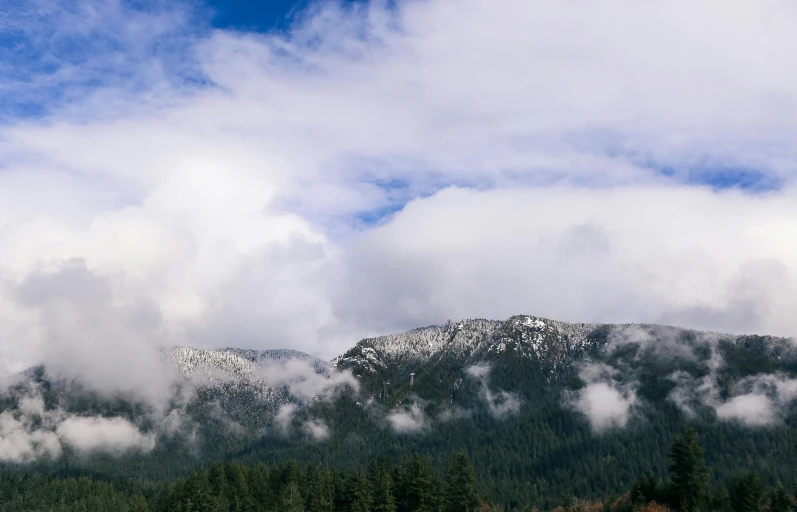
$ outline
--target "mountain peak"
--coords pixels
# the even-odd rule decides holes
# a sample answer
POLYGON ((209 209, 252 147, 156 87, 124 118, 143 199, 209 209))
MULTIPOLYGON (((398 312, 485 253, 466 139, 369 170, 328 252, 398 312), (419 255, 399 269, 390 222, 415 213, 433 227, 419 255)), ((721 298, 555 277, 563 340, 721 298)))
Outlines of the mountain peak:
POLYGON ((500 353, 513 349, 522 354, 540 359, 551 358, 557 360, 573 350, 583 350, 589 343, 588 335, 600 325, 583 323, 568 323, 530 315, 515 315, 506 320, 468 319, 415 329, 400 333, 363 339, 351 349, 331 362, 333 366, 340 368, 356 368, 366 373, 374 373, 390 364, 404 362, 428 360, 437 356, 468 357, 482 353, 500 353))

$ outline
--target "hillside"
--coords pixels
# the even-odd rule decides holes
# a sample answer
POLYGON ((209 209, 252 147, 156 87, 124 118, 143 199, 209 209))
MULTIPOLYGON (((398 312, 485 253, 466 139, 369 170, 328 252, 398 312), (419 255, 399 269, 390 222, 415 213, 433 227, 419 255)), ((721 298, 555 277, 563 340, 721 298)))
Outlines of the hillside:
POLYGON ((19 468, 40 471, 92 471, 100 474, 142 477, 173 477, 218 459, 272 463, 287 459, 351 468, 382 455, 395 460, 415 451, 428 455, 439 469, 456 449, 466 448, 492 500, 510 507, 559 503, 572 495, 586 498, 624 491, 640 473, 663 477, 667 470, 666 449, 687 424, 699 430, 715 481, 727 482, 738 470, 754 469, 771 481, 792 482, 797 475, 792 463, 797 454, 794 400, 797 395, 797 352, 789 339, 761 336, 742 336, 700 332, 668 326, 571 324, 530 316, 515 316, 503 321, 469 319, 361 341, 330 363, 294 351, 208 350, 178 347, 164 355, 179 370, 172 398, 161 409, 131 397, 110 398, 74 383, 54 382, 41 367, 11 389, 4 400, 5 419, 16 421, 16 432, 60 443, 61 450, 43 450, 41 441, 31 441, 31 454, 8 462, 19 468), (96 416, 108 419, 123 418, 140 439, 135 443, 80 445, 64 426, 96 416), (40 411, 30 413, 32 399, 40 396, 40 411))

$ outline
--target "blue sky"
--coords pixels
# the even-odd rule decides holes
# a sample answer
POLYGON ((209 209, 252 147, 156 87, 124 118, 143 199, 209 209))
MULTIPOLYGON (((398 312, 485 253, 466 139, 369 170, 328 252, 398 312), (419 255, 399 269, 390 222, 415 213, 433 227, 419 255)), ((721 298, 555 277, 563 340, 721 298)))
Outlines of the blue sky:
POLYGON ((212 18, 212 23, 216 28, 264 32, 276 29, 284 29, 289 26, 291 17, 303 7, 307 5, 306 0, 299 1, 287 0, 262 0, 256 1, 232 0, 230 1, 212 1, 207 4, 213 13, 212 18))
MULTIPOLYGON (((144 91, 156 80, 169 79, 189 86, 202 87, 208 77, 187 58, 192 38, 207 34, 209 29, 266 35, 273 34, 290 34, 292 28, 308 7, 318 10, 320 4, 302 0, 297 2, 281 0, 254 2, 233 0, 228 2, 187 3, 180 7, 168 7, 160 3, 128 4, 139 17, 152 16, 166 20, 176 11, 183 10, 180 23, 154 30, 141 48, 131 55, 124 54, 131 46, 123 30, 117 31, 113 26, 95 28, 87 32, 63 30, 63 25, 76 25, 81 16, 81 2, 64 3, 62 8, 33 13, 24 2, 9 2, 13 12, 24 13, 18 25, 0 32, 0 46, 5 63, 0 69, 6 88, 14 88, 0 98, 0 119, 41 118, 87 93, 109 85, 144 91), (165 69, 157 76, 141 75, 137 60, 155 54, 164 60, 165 69), (64 73, 64 64, 91 71, 74 77, 55 77, 64 73)), ((608 139, 588 129, 585 134, 573 139, 576 146, 584 146, 588 151, 627 158, 649 168, 651 172, 684 183, 722 189, 740 188, 755 193, 777 190, 782 184, 783 179, 749 165, 732 162, 726 164, 711 155, 699 155, 691 161, 667 161, 648 156, 640 158, 638 148, 617 146, 612 137, 608 139)), ((380 221, 383 213, 394 213, 396 205, 359 213, 356 218, 380 221)), ((431 191, 462 180, 437 183, 431 191)))
POLYGON ((797 14, 788 0, 735 3, 674 1, 656 5, 627 0, 581 2, 578 9, 557 0, 437 0, 314 4, 223 2, 214 4, 88 0, 0 1, 8 12, 0 27, 0 337, 27 332, 31 348, 46 342, 36 336, 73 338, 64 325, 36 325, 51 303, 18 303, 16 286, 40 272, 67 279, 77 264, 111 293, 107 305, 95 297, 61 296, 88 319, 99 309, 115 319, 146 303, 153 325, 132 325, 121 339, 214 346, 293 347, 331 357, 358 337, 466 317, 500 318, 521 312, 574 321, 658 322, 734 332, 792 333, 791 304, 797 303, 797 148, 797 71, 782 64, 797 51, 797 14))

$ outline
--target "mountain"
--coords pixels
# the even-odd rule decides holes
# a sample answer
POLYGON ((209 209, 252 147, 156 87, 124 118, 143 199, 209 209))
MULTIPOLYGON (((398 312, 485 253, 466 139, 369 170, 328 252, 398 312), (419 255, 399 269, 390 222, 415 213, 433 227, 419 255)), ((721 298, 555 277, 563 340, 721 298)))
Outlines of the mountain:
POLYGON ((470 364, 498 359, 504 354, 512 354, 535 362, 548 373, 552 374, 565 369, 591 348, 597 347, 600 341, 592 335, 598 329, 598 325, 565 323, 531 316, 514 316, 505 321, 473 319, 416 329, 403 333, 361 340, 351 349, 331 362, 332 366, 340 370, 350 370, 374 391, 384 382, 396 387, 408 383, 411 375, 420 382, 439 372, 441 366, 452 366, 464 369, 470 364))
MULTIPOLYGON (((638 474, 666 475, 666 449, 687 424, 699 430, 715 480, 726 482, 738 471, 753 468, 772 481, 793 482, 797 475, 792 462, 797 455, 797 351, 791 339, 711 333, 658 325, 616 325, 568 323, 520 314, 503 321, 470 319, 362 340, 329 363, 292 350, 266 350, 173 348, 164 355, 180 371, 175 396, 160 417, 151 407, 130 397, 110 398, 78 386, 60 387, 48 378, 45 367, 29 373, 29 383, 11 389, 2 408, 25 426, 21 411, 30 409, 31 384, 43 395, 43 408, 62 423, 35 423, 60 437, 64 451, 57 457, 41 457, 14 468, 41 471, 89 471, 105 475, 170 478, 214 460, 266 461, 301 460, 352 468, 380 454, 396 460, 411 452, 425 453, 440 468, 455 449, 467 449, 491 497, 509 509, 562 502, 572 493, 583 498, 626 490, 638 474), (62 432, 66 414, 78 417, 123 418, 140 430, 144 440, 127 449, 82 451, 62 432)), ((24 432, 36 431, 31 422, 24 432)))

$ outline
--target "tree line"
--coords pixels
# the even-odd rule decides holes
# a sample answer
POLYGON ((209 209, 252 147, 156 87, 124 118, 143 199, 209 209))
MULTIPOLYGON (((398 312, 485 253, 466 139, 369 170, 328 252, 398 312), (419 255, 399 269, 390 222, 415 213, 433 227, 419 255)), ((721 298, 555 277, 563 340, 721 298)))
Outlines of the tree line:
MULTIPOLYGON (((375 458, 366 467, 343 470, 311 464, 304 466, 292 461, 272 465, 219 462, 175 481, 155 483, 131 479, 106 480, 98 477, 58 475, 28 475, 7 470, 0 475, 0 511, 59 512, 71 511, 82 512, 107 511, 132 512, 499 512, 503 509, 490 505, 466 451, 458 451, 451 458, 444 472, 436 471, 428 459, 417 454, 406 457, 398 464, 386 458, 375 458)), ((553 510, 562 512, 797 512, 794 494, 781 484, 767 485, 755 471, 736 475, 729 485, 710 485, 710 472, 695 430, 689 429, 672 444, 669 454, 669 472, 665 477, 645 474, 639 476, 629 490, 621 496, 589 501, 571 500, 553 510)), ((537 511, 530 503, 525 511, 537 511)))

